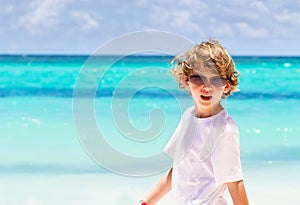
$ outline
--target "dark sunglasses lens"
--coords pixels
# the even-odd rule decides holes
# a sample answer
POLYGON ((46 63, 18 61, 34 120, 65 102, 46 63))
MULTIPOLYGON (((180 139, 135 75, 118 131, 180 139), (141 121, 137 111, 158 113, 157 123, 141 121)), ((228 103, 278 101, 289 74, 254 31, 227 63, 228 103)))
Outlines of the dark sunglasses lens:
POLYGON ((223 78, 215 77, 217 78, 212 78, 210 81, 212 85, 219 87, 224 86, 226 84, 227 80, 223 78))
POLYGON ((204 83, 204 82, 200 76, 190 76, 190 82, 196 85, 203 85, 204 83))

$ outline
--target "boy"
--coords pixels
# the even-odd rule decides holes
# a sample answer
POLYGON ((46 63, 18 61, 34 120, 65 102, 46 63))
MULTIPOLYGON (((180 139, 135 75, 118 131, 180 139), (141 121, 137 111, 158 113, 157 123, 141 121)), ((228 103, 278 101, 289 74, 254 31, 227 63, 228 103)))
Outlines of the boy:
POLYGON ((218 41, 214 39, 194 46, 191 50, 184 54, 174 58, 175 65, 172 71, 180 87, 186 90, 192 98, 195 105, 185 111, 179 124, 172 137, 165 148, 165 152, 174 159, 173 166, 159 182, 153 190, 148 195, 145 199, 140 201, 140 205, 153 205, 172 189, 174 195, 174 199, 177 204, 189 204, 226 205, 227 203, 223 197, 224 191, 228 188, 232 200, 235 205, 247 205, 248 201, 244 185, 240 159, 239 140, 239 132, 233 120, 222 106, 221 99, 224 99, 237 89, 238 83, 238 75, 233 60, 226 50, 220 45, 218 41))

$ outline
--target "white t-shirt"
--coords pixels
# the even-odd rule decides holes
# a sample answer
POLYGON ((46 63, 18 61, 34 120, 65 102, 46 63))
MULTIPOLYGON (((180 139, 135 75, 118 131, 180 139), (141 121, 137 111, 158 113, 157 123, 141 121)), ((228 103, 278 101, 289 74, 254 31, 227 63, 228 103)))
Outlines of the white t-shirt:
POLYGON ((172 186, 175 202, 179 204, 216 205, 226 205, 227 203, 223 197, 227 182, 231 182, 238 181, 243 179, 240 157, 239 132, 234 120, 228 114, 225 109, 213 116, 206 118, 199 118, 195 117, 195 111, 193 106, 185 111, 179 124, 172 137, 165 148, 165 152, 173 158, 172 186))

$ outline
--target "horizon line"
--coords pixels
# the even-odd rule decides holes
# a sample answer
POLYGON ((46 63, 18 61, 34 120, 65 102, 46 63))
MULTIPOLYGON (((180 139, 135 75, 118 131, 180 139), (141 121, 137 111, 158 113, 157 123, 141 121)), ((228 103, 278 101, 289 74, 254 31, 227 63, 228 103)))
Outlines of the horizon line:
MULTIPOLYGON (((105 56, 150 56, 172 56, 174 55, 164 54, 158 54, 154 53, 148 54, 147 53, 141 54, 129 54, 115 53, 109 54, 111 53, 105 54, 99 54, 79 53, 0 53, 0 56, 25 56, 23 57, 32 56, 62 56, 60 57, 67 56, 79 56, 105 56)), ((300 54, 231 54, 232 57, 300 57, 300 54)))

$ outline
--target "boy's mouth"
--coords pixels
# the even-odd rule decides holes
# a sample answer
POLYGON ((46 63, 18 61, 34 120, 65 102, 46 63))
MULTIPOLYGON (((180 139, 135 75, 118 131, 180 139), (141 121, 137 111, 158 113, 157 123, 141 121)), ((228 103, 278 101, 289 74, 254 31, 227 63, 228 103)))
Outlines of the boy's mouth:
POLYGON ((200 96, 203 101, 207 101, 211 100, 212 96, 207 94, 204 94, 200 95, 200 96))

